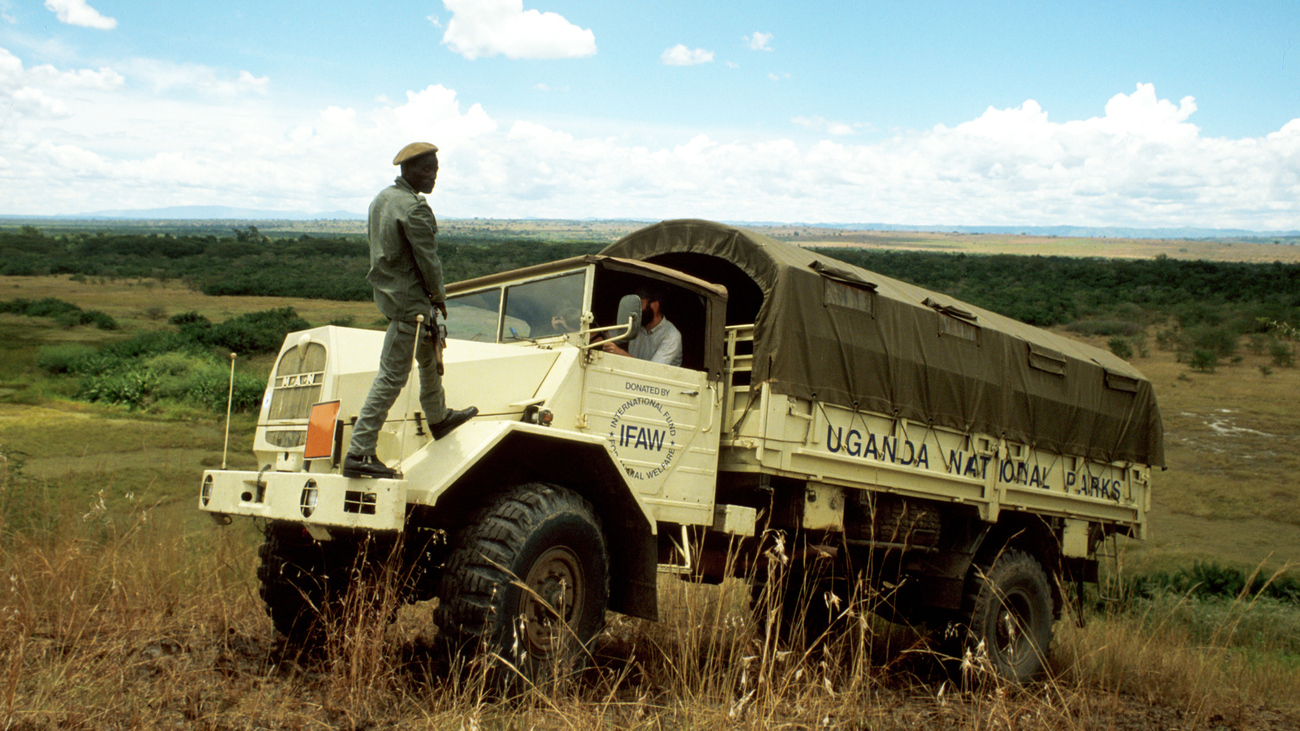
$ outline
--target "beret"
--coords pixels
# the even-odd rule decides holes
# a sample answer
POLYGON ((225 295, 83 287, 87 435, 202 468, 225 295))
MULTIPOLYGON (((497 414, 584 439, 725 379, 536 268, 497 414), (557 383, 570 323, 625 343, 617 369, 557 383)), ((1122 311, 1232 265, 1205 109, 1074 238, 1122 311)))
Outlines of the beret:
POLYGON ((407 145, 398 152, 393 161, 393 165, 399 165, 403 163, 426 154, 438 152, 438 147, 432 144, 423 142, 416 142, 407 145))

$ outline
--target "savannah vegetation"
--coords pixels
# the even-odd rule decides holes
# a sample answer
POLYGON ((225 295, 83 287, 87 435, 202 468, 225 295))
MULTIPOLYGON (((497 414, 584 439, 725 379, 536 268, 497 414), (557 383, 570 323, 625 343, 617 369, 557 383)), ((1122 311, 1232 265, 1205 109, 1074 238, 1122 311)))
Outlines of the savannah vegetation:
MULTIPOLYGON (((1063 261, 919 253, 853 262, 1025 320, 1007 306, 1031 307, 1073 336, 1115 350, 1121 341, 1156 386, 1167 422, 1170 471, 1156 475, 1151 541, 1107 544, 1106 580, 1074 602, 1058 626, 1046 678, 1023 689, 990 679, 977 658, 943 661, 925 628, 889 624, 872 615, 877 596, 838 597, 839 631, 804 648, 772 633, 781 613, 808 611, 763 598, 751 609, 748 590, 739 580, 708 588, 665 579, 660 624, 611 615, 585 671, 500 700, 481 665, 441 655, 428 606, 393 606, 382 580, 357 601, 381 612, 339 612, 316 651, 302 652, 277 639, 256 592, 257 528, 246 521, 219 528, 193 507, 199 472, 223 463, 247 469, 255 408, 275 349, 286 331, 330 323, 375 326, 370 296, 336 299, 261 291, 216 296, 204 290, 220 267, 253 283, 261 268, 302 269, 304 282, 345 281, 351 257, 364 262, 364 245, 356 237, 267 239, 247 229, 200 236, 204 245, 176 258, 129 243, 166 237, 134 234, 60 258, 39 256, 40 246, 74 248, 85 241, 21 230, 0 233, 1 262, 26 246, 33 269, 0 277, 0 646, 0 725, 6 728, 462 728, 466 729, 729 728, 1294 728, 1300 718, 1300 591, 1289 562, 1300 557, 1300 449, 1300 373, 1281 353, 1294 354, 1296 313, 1300 291, 1293 265, 1186 266, 1156 259, 1129 268, 1108 260, 1063 261), (238 352, 236 390, 252 397, 234 416, 229 454, 223 453, 223 412, 230 351, 238 352), (1194 365, 1201 331, 1218 331, 1215 368, 1194 365), (116 380, 146 385, 139 398, 109 398, 116 380)), ((501 234, 442 243, 449 280, 600 249, 586 242, 547 243, 501 234)))

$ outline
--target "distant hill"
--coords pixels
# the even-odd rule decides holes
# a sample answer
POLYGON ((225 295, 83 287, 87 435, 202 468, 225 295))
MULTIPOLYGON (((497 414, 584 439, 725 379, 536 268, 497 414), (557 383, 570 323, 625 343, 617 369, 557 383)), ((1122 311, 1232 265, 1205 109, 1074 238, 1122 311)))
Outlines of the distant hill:
MULTIPOLYGON (((757 221, 725 221, 730 224, 745 227, 813 228, 848 230, 1047 236, 1066 238, 1180 239, 1300 239, 1300 230, 1278 231, 1261 231, 1188 227, 1164 228, 1113 227, 1060 225, 1052 226, 932 225, 873 223, 824 223, 757 221)), ((215 206, 175 206, 162 208, 105 210, 71 215, 49 216, 0 215, 0 219, 46 220, 217 221, 304 221, 327 220, 364 221, 367 214, 340 210, 319 212, 283 211, 215 206)), ((583 223, 627 222, 623 219, 602 219, 592 217, 573 221, 583 223)), ((564 223, 557 219, 516 219, 544 223, 564 223)), ((464 219, 491 221, 499 219, 464 219)))

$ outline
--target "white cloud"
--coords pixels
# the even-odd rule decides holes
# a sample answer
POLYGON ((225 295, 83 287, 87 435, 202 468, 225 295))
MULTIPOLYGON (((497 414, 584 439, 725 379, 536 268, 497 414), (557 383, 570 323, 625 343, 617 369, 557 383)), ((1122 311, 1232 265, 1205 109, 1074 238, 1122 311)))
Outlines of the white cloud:
POLYGON ((768 45, 774 34, 756 31, 751 35, 743 37, 745 42, 749 50, 764 51, 772 51, 773 49, 768 45))
POLYGON ((45 0, 45 7, 55 13, 60 22, 72 25, 104 30, 110 30, 116 27, 117 23, 116 19, 102 15, 83 0, 45 0))
POLYGON ((546 59, 587 57, 596 53, 595 34, 572 23, 559 14, 534 10, 524 10, 522 0, 444 0, 444 6, 452 14, 442 40, 451 50, 471 60, 499 55, 512 59, 546 59))
POLYGON ((731 132, 701 131, 653 145, 617 119, 604 132, 588 133, 527 118, 502 120, 443 85, 407 92, 404 98, 302 110, 276 107, 274 95, 204 94, 180 97, 171 89, 139 84, 129 68, 122 86, 106 71, 25 67, 11 52, 0 51, 0 214, 51 214, 203 203, 284 210, 348 210, 363 213, 372 195, 393 178, 392 155, 409 141, 426 140, 440 145, 443 170, 432 203, 442 217, 663 218, 948 224, 1183 226, 1300 229, 1300 118, 1261 138, 1205 138, 1194 123, 1195 100, 1162 100, 1148 84, 1111 98, 1096 118, 1056 121, 1033 99, 1011 108, 993 108, 961 124, 868 137, 844 134, 866 126, 802 114, 792 122, 826 137, 811 144, 775 136, 736 140, 731 132))
POLYGON ((791 78, 793 74, 787 72, 780 74, 770 72, 767 74, 767 78, 772 81, 779 81, 791 78))
POLYGON ((40 90, 29 87, 23 87, 11 92, 10 97, 17 112, 39 117, 63 117, 68 115, 68 106, 60 100, 49 96, 40 90))
POLYGON ((84 92, 88 90, 107 91, 118 89, 125 83, 123 77, 111 68, 103 67, 97 71, 88 69, 61 71, 50 65, 42 65, 24 70, 22 60, 6 49, 0 47, 0 102, 8 102, 0 107, 0 121, 9 116, 49 119, 65 117, 70 114, 69 104, 61 97, 66 94, 84 92), (8 114, 2 110, 7 106, 8 114))
POLYGON ((32 67, 29 73, 32 80, 38 82, 66 88, 79 88, 109 91, 121 88, 125 83, 125 78, 115 70, 104 66, 97 70, 84 69, 62 72, 49 64, 32 67))
POLYGON ((661 55, 662 64, 673 66, 686 66, 712 62, 714 58, 714 53, 703 49, 690 49, 683 44, 678 44, 665 50, 661 55))
POLYGON ((246 70, 242 70, 233 79, 221 71, 205 65, 189 63, 178 63, 142 58, 127 62, 124 68, 130 78, 141 82, 150 87, 156 92, 193 92, 221 96, 237 96, 247 93, 266 94, 270 83, 269 76, 255 76, 246 70))

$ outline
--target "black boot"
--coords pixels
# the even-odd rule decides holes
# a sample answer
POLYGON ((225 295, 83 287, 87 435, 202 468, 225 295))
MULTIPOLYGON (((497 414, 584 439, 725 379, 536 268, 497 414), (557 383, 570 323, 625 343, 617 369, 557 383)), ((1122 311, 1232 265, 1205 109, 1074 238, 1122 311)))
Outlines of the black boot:
POLYGON ((391 479, 397 476, 397 471, 385 465, 373 455, 362 455, 348 454, 344 460, 342 468, 342 476, 349 478, 376 478, 391 479))
POLYGON ((452 410, 446 418, 436 424, 430 424, 430 430, 432 435, 435 440, 445 436, 457 427, 463 424, 478 414, 478 410, 476 406, 472 406, 461 410, 452 410))

